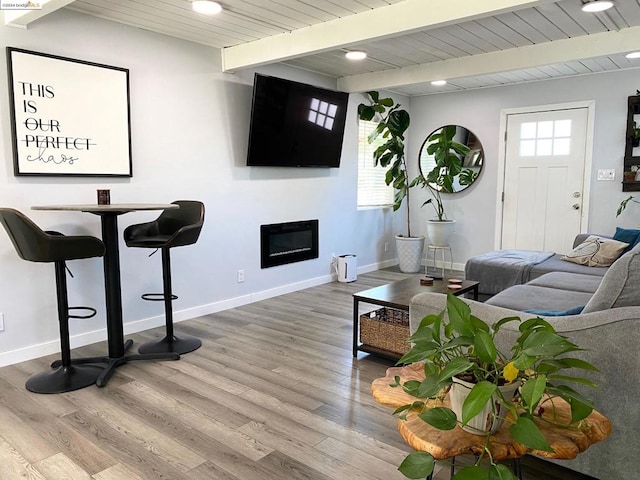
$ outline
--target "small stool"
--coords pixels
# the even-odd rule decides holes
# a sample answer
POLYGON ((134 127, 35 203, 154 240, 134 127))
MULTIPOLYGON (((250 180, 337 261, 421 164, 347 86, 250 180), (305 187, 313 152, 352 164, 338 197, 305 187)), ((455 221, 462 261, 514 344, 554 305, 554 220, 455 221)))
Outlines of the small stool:
POLYGON ((450 245, 444 245, 442 246, 429 244, 427 248, 425 264, 425 274, 433 277, 433 274, 429 274, 428 269, 428 264, 429 254, 432 249, 433 251, 433 259, 434 269, 437 269, 436 263, 436 259, 438 251, 442 252, 441 253, 442 263, 442 276, 439 278, 444 278, 445 274, 445 252, 448 251, 450 258, 450 272, 453 271, 453 264, 452 249, 450 245))

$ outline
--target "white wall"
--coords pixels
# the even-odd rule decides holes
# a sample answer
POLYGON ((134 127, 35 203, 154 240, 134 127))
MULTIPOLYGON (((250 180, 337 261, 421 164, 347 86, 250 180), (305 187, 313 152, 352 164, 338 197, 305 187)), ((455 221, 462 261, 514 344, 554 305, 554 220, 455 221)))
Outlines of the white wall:
MULTIPOLYGON (((330 254, 355 253, 362 272, 394 263, 394 251, 382 252, 385 241, 393 244, 394 222, 402 222, 388 210, 356 211, 357 142, 356 95, 350 101, 341 168, 337 169, 290 169, 245 167, 253 73, 221 74, 218 50, 62 10, 31 25, 27 31, 0 26, 0 44, 130 69, 133 177, 129 179, 14 177, 13 172, 6 62, 0 62, 0 89, 6 101, 0 103, 0 151, 5 162, 0 170, 0 205, 21 209, 44 228, 100 236, 99 218, 85 213, 30 211, 32 205, 96 202, 96 188, 111 188, 111 202, 168 202, 178 199, 201 199, 207 207, 205 226, 197 245, 172 250, 173 285, 180 298, 175 305, 178 321, 331 280, 330 254), (259 224, 311 219, 320 221, 320 259, 261 270, 259 255, 259 224), (236 282, 236 271, 245 270, 245 283, 236 282)), ((4 314, 5 331, 0 332, 0 365, 59 351, 53 266, 20 261, 4 232, 0 232, 0 313, 4 314)), ((127 333, 162 324, 162 304, 139 300, 140 293, 161 290, 160 255, 147 258, 148 250, 128 249, 121 243, 123 307, 127 333)), ((73 346, 106 339, 101 259, 69 262, 76 279, 70 279, 70 303, 98 307, 98 316, 90 320, 71 322, 73 346)), ((266 73, 333 88, 336 81, 290 68, 272 67, 260 70, 266 73)), ((156 218, 157 212, 135 212, 120 217, 120 227, 156 218)))
MULTIPOLYGON (((456 220, 456 229, 451 241, 455 263, 461 268, 469 257, 495 249, 494 236, 496 227, 497 191, 501 184, 498 174, 498 152, 503 133, 499 132, 501 110, 526 106, 534 106, 576 101, 595 100, 595 117, 588 231, 613 235, 616 226, 637 227, 640 210, 638 205, 631 205, 617 220, 615 214, 620 201, 630 195, 621 191, 626 124, 627 96, 635 94, 638 84, 638 70, 624 71, 461 92, 411 98, 411 139, 407 155, 416 170, 419 150, 425 138, 438 127, 449 124, 459 124, 473 131, 481 141, 485 150, 485 165, 479 181, 461 193, 443 196, 448 217, 456 220), (616 181, 596 181, 597 169, 615 169, 616 181)), ((421 228, 421 233, 426 233, 425 220, 432 218, 431 206, 419 207, 427 197, 427 191, 414 195, 412 221, 421 228)))

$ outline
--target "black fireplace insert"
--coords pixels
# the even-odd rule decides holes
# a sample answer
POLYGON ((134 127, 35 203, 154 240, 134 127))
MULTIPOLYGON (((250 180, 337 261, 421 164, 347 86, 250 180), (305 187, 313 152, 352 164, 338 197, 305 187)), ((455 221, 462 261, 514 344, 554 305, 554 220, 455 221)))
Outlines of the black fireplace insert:
POLYGON ((318 240, 318 220, 300 221, 265 225, 261 225, 261 268, 265 268, 312 259, 319 257, 318 240))

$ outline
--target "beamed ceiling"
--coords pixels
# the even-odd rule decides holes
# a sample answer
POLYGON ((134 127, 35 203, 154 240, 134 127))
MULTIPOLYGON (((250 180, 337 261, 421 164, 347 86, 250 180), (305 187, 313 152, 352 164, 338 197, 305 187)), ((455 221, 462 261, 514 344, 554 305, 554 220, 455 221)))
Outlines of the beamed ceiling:
POLYGON ((337 78, 338 89, 350 92, 384 89, 408 95, 420 95, 501 85, 640 67, 640 59, 628 60, 624 54, 640 49, 640 0, 614 0, 616 6, 602 13, 584 13, 580 0, 219 0, 224 9, 218 16, 208 17, 194 13, 189 0, 51 0, 41 3, 44 9, 27 13, 5 12, 5 24, 25 28, 49 13, 63 8, 206 45, 219 48, 224 71, 231 72, 276 63, 282 63, 337 78), (368 59, 358 62, 345 60, 344 52, 355 49, 367 51, 368 59), (445 78, 449 83, 443 87, 433 87, 430 81, 445 78))

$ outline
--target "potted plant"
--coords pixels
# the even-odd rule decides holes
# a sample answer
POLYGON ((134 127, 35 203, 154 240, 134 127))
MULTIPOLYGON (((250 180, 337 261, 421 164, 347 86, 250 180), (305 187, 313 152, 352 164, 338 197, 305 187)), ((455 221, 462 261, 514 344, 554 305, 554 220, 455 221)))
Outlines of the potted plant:
POLYGON ((407 228, 406 235, 396 235, 396 244, 400 268, 402 272, 413 273, 419 271, 421 264, 424 245, 424 236, 413 237, 411 233, 410 203, 409 198, 410 189, 421 182, 420 176, 410 180, 407 167, 405 152, 404 135, 410 124, 410 115, 390 98, 381 98, 377 91, 366 92, 370 103, 363 103, 358 106, 358 115, 361 120, 369 121, 377 119, 378 125, 369 137, 367 142, 372 143, 381 136, 386 141, 374 151, 374 165, 387 168, 385 179, 386 185, 393 185, 395 192, 393 210, 397 211, 402 205, 406 197, 406 208, 407 228))
MULTIPOLYGON (((558 334, 549 323, 539 317, 520 322, 519 336, 509 352, 503 352, 496 345, 495 338, 501 327, 509 322, 520 321, 519 317, 507 317, 491 326, 471 314, 470 307, 459 298, 448 293, 446 313, 426 316, 410 339, 414 345, 397 363, 424 362, 425 380, 408 381, 401 385, 397 376, 393 386, 400 387, 418 400, 395 410, 394 414, 400 414, 402 419, 410 410, 418 412, 421 419, 436 428, 443 430, 454 429, 456 425, 467 426, 484 410, 488 409, 480 424, 509 412, 515 421, 508 431, 514 440, 536 450, 551 451, 551 447, 534 422, 533 417, 539 414, 541 401, 547 396, 564 398, 571 406, 571 422, 578 422, 593 412, 591 402, 571 388, 558 382, 571 381, 590 386, 596 386, 588 380, 559 372, 564 369, 574 368, 596 370, 591 364, 579 359, 567 357, 568 353, 580 350, 577 346, 558 334), (465 398, 461 403, 461 411, 456 412, 443 406, 426 408, 426 400, 436 398, 443 399, 447 390, 463 376, 470 384, 465 398), (514 398, 503 393, 499 387, 512 385, 519 390, 514 398)), ((454 478, 473 478, 462 472, 485 470, 484 478, 516 480, 509 470, 494 463, 488 449, 491 430, 478 433, 486 436, 485 455, 480 455, 475 466, 459 471, 454 478), (488 458, 489 464, 486 468, 479 464, 483 457, 488 458)), ((398 469, 409 478, 424 478, 433 471, 434 459, 427 452, 414 452, 406 457, 398 469)))
POLYGON ((463 158, 469 152, 470 148, 454 139, 457 129, 457 125, 448 125, 434 132, 426 141, 427 154, 434 156, 435 166, 428 174, 421 185, 426 186, 432 196, 422 205, 431 204, 435 211, 437 218, 427 221, 427 231, 431 244, 437 246, 446 246, 455 221, 446 218, 444 207, 442 200, 441 193, 453 193, 455 189, 455 182, 458 181, 462 185, 467 185, 473 182, 477 173, 469 169, 463 169, 463 158))
POLYGON ((635 121, 633 121, 632 130, 632 147, 636 147, 640 146, 640 129, 637 125, 635 121))

